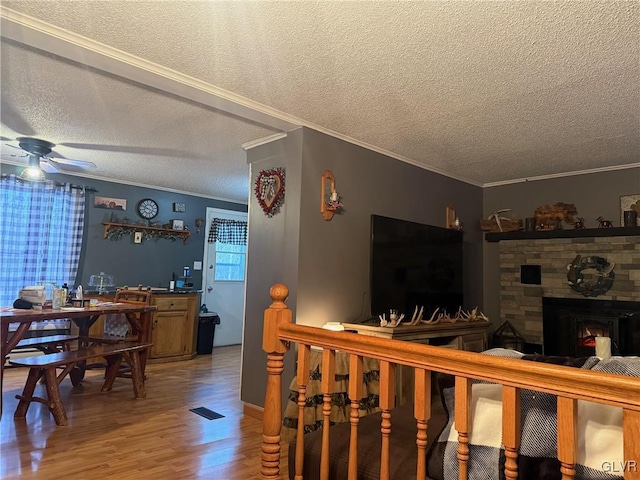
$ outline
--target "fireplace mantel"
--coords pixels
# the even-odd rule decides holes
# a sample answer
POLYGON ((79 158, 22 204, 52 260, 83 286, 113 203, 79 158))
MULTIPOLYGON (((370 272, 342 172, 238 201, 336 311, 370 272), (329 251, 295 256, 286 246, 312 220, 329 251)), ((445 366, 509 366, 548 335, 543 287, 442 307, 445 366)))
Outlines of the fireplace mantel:
POLYGON ((561 229, 542 231, 526 231, 504 232, 486 232, 485 237, 486 242, 498 242, 506 240, 541 239, 564 238, 579 238, 602 237, 629 236, 640 236, 640 227, 634 227, 595 228, 581 229, 561 229))

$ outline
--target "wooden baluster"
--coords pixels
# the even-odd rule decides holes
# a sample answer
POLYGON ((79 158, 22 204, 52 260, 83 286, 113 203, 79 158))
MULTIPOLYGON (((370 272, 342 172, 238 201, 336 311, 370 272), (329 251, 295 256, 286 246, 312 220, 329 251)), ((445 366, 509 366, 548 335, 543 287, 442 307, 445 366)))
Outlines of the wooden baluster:
POLYGON ((329 468, 330 464, 329 451, 330 418, 332 407, 332 396, 335 386, 335 358, 336 354, 334 350, 324 349, 322 355, 322 361, 321 386, 323 394, 323 405, 322 409, 323 415, 323 425, 321 455, 321 465, 320 476, 321 480, 329 480, 329 468))
POLYGON ((295 480, 303 480, 304 451, 304 411, 306 404, 306 396, 307 384, 309 380, 310 362, 310 347, 307 345, 298 344, 297 378, 297 382, 299 386, 298 395, 298 420, 296 442, 295 465, 295 480))
POLYGON ((461 377, 455 377, 455 427, 458 432, 458 442, 457 457, 459 464, 459 479, 464 480, 468 479, 469 443, 469 437, 471 429, 471 413, 472 389, 472 379, 461 377))
POLYGON ((391 428, 391 410, 395 405, 395 375, 396 365, 386 361, 380 361, 380 406, 382 411, 381 416, 382 417, 381 424, 382 443, 381 448, 381 463, 380 480, 389 480, 390 474, 390 452, 389 452, 391 428))
POLYGON ((514 480, 518 478, 518 450, 520 445, 521 429, 520 389, 514 387, 502 386, 502 440, 505 447, 505 477, 510 480, 514 480))
POLYGON ((264 314, 263 339, 262 347, 267 354, 267 381, 263 419, 263 440, 261 454, 261 477, 269 479, 279 479, 280 449, 282 414, 282 405, 281 378, 284 367, 284 355, 289 349, 288 343, 280 341, 278 337, 278 326, 283 323, 292 323, 292 314, 284 302, 289 292, 287 287, 282 284, 274 284, 270 290, 270 295, 273 301, 264 314))
POLYGON ((417 474, 416 478, 421 479, 426 478, 426 450, 428 439, 427 423, 431 416, 431 372, 427 370, 415 368, 414 371, 414 414, 417 424, 417 433, 416 437, 417 453, 417 474))
POLYGON ((637 433, 640 432, 640 412, 626 409, 623 409, 623 444, 624 480, 640 480, 640 438, 637 433))
POLYGON ((576 472, 575 467, 577 447, 577 400, 564 397, 558 397, 557 402, 557 429, 558 459, 561 465, 560 469, 563 480, 574 480, 576 472))
POLYGON ((348 475, 348 480, 357 480, 358 462, 358 429, 360 400, 363 395, 363 374, 364 370, 362 357, 351 354, 349 362, 349 397, 351 401, 350 418, 351 427, 350 430, 349 456, 348 475))

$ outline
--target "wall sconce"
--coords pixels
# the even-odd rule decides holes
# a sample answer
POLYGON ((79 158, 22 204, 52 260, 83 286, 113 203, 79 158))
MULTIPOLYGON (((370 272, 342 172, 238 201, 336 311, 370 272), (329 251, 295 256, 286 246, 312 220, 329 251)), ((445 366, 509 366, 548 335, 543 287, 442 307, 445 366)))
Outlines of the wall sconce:
POLYGON ((335 188, 335 179, 332 172, 328 170, 325 170, 322 175, 321 180, 321 204, 320 209, 322 217, 326 221, 330 221, 343 205, 340 201, 339 195, 335 188))
POLYGON ((200 228, 204 223, 204 219, 202 218, 196 218, 195 221, 195 225, 197 229, 196 233, 198 233, 200 232, 200 228))
POLYGON ((461 230, 461 224, 459 219, 456 214, 455 208, 452 204, 448 204, 445 209, 446 219, 445 224, 446 228, 450 229, 461 230))

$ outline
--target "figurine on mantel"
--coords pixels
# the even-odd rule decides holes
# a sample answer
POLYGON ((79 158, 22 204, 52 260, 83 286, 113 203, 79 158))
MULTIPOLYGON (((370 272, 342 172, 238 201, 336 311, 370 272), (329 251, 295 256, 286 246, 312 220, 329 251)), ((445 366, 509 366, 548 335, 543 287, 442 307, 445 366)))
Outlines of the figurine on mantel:
POLYGON ((537 207, 535 211, 536 225, 536 230, 549 230, 562 229, 562 222, 569 224, 574 224, 574 218, 578 213, 574 203, 572 204, 559 202, 554 204, 547 204, 537 207))
POLYGON ((501 215, 502 213, 511 211, 511 209, 501 209, 491 213, 485 221, 485 219, 481 220, 481 229, 485 231, 496 232, 508 232, 523 230, 522 219, 514 219, 501 215))
POLYGON ((599 228, 611 228, 613 227, 613 223, 609 220, 604 219, 604 217, 600 216, 596 219, 599 223, 599 228))
POLYGON ((574 229, 585 229, 584 218, 581 217, 577 217, 577 219, 574 223, 574 229))

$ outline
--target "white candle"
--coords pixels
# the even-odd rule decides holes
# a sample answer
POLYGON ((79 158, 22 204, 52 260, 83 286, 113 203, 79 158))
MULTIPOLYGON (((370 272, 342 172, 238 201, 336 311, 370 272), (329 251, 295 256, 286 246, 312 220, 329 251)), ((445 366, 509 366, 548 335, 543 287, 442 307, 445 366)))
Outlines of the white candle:
POLYGON ((611 339, 608 337, 595 337, 596 343, 595 351, 596 355, 602 359, 607 359, 611 357, 611 339))
POLYGON ((338 201, 338 195, 337 191, 333 191, 330 196, 330 200, 335 202, 338 201))

